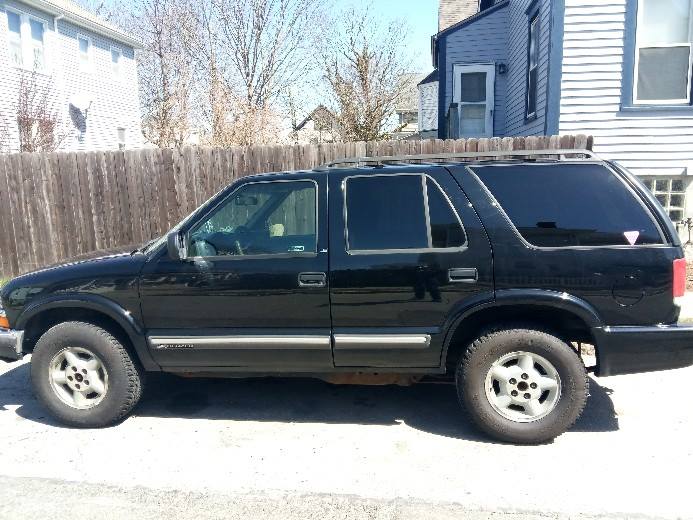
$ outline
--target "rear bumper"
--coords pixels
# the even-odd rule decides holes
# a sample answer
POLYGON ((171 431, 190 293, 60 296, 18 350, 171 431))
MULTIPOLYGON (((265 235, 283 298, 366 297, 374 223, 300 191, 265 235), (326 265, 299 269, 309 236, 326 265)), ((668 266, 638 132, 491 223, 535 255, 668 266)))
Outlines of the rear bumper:
POLYGON ((9 330, 5 329, 0 329, 0 359, 9 360, 20 360, 23 356, 22 347, 24 332, 22 331, 9 330))
POLYGON ((664 325, 660 326, 640 327, 623 326, 619 327, 601 327, 593 329, 596 341, 597 351, 597 375, 606 376, 646 372, 680 368, 693 365, 693 326, 664 325))

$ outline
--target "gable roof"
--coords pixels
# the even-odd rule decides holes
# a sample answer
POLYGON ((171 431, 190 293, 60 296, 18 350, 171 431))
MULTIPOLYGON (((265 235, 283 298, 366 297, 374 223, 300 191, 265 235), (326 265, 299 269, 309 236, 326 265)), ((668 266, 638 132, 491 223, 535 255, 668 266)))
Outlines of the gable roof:
POLYGON ((322 121, 329 120, 336 126, 336 116, 328 108, 323 105, 319 105, 310 112, 302 122, 295 126, 295 130, 300 130, 311 120, 321 119, 322 121))
POLYGON ((439 74, 438 69, 435 69, 429 74, 421 81, 418 84, 419 86, 430 83, 437 82, 439 79, 439 74))
POLYGON ((107 22, 93 13, 81 7, 71 0, 20 0, 21 2, 57 17, 61 17, 74 24, 135 48, 142 48, 142 44, 138 39, 115 26, 107 22))
POLYGON ((506 7, 509 5, 510 0, 503 0, 486 9, 475 14, 437 33, 433 38, 438 38, 472 23, 496 11, 506 7))

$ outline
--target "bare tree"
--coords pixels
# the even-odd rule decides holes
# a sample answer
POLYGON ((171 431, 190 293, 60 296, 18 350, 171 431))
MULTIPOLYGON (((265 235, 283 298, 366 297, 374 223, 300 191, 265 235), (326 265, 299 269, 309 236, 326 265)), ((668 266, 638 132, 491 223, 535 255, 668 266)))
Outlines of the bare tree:
POLYGON ((189 39, 190 53, 196 59, 199 77, 207 78, 207 102, 205 108, 210 130, 209 139, 212 144, 229 144, 248 145, 276 141, 279 133, 279 106, 283 94, 291 86, 303 81, 314 63, 309 57, 325 0, 212 0, 204 1, 197 4, 197 16, 200 38, 189 39))
POLYGON ((322 57, 325 79, 329 85, 344 138, 349 141, 364 141, 379 140, 387 137, 386 128, 394 115, 397 104, 413 86, 409 75, 410 63, 404 44, 407 31, 402 22, 394 21, 384 27, 368 12, 351 9, 344 12, 341 17, 341 27, 333 38, 327 41, 322 57))
POLYGON ((140 95, 143 113, 142 120, 143 133, 148 140, 160 147, 169 147, 182 146, 190 133, 190 107, 193 84, 193 66, 185 42, 194 29, 190 25, 191 21, 189 4, 183 0, 141 0, 137 7, 136 15, 130 23, 130 30, 143 42, 143 48, 138 54, 138 70, 140 85, 140 95))
POLYGON ((279 93, 299 79, 309 64, 305 59, 304 51, 310 49, 312 26, 321 13, 322 0, 212 0, 217 9, 222 30, 220 42, 223 53, 229 57, 227 81, 241 95, 248 106, 263 107, 278 97, 279 93))
POLYGON ((55 104, 56 98, 51 82, 38 78, 35 72, 23 72, 20 77, 19 84, 19 92, 16 110, 16 118, 20 152, 48 152, 55 151, 69 134, 62 122, 55 104))
POLYGON ((285 94, 289 87, 302 84, 310 74, 319 72, 318 64, 312 58, 325 5, 332 0, 198 0, 191 2, 184 0, 133 0, 129 3, 121 0, 79 0, 83 6, 101 11, 108 17, 118 3, 133 10, 131 17, 115 17, 112 21, 138 37, 145 46, 138 54, 138 68, 143 116, 143 131, 150 142, 162 147, 180 146, 194 130, 200 130, 204 142, 220 146, 262 144, 277 141, 281 134, 281 115, 284 111, 285 94))
POLYGON ((106 21, 112 23, 116 22, 123 11, 124 3, 119 0, 77 0, 77 2, 80 6, 106 21))

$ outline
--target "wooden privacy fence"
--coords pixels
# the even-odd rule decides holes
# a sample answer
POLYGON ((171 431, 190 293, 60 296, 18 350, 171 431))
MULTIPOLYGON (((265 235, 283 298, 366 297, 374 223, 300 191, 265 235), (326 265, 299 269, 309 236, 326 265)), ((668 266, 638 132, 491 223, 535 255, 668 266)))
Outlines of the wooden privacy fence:
POLYGON ((72 153, 32 153, 0 155, 0 278, 12 276, 88 253, 141 243, 164 233, 221 188, 239 177, 264 172, 309 169, 337 159, 355 156, 398 155, 446 152, 591 148, 592 139, 585 136, 555 136, 456 140, 401 141, 295 146, 267 146, 228 148, 189 147, 181 149, 147 149, 124 151, 72 153))

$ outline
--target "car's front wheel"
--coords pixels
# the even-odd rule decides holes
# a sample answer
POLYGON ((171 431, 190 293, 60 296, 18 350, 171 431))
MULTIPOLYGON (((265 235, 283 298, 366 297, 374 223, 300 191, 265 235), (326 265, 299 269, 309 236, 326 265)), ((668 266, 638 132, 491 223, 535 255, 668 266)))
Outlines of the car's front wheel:
POLYGON ((492 437, 503 441, 526 444, 542 443, 552 439, 567 430, 577 420, 585 405, 588 393, 588 379, 584 364, 574 349, 556 336, 529 328, 511 328, 503 330, 495 330, 482 335, 471 344, 459 363, 456 377, 458 393, 461 402, 477 426, 492 437))
POLYGON ((101 427, 113 424, 125 417, 137 403, 141 395, 143 374, 123 345, 109 332, 93 324, 81 322, 64 322, 53 327, 43 334, 36 344, 31 361, 31 378, 35 394, 48 410, 62 423, 78 427, 101 427))

